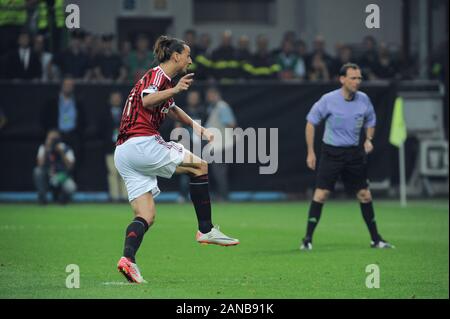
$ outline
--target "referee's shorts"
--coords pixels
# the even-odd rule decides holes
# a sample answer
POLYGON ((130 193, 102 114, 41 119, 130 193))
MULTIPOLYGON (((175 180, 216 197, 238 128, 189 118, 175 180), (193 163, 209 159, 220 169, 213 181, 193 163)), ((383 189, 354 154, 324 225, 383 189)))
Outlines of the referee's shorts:
POLYGON ((363 148, 357 146, 353 147, 338 147, 329 145, 323 143, 321 154, 317 171, 316 184, 316 188, 334 191, 336 181, 341 178, 347 192, 355 193, 360 190, 368 188, 369 185, 367 177, 367 156, 363 148))

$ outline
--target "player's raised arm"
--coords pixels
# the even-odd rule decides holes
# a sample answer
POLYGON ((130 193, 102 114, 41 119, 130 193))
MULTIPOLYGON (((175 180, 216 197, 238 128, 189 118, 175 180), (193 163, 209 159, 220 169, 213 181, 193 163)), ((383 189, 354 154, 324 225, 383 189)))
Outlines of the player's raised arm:
POLYGON ((143 91, 143 97, 142 101, 145 108, 150 108, 155 107, 166 101, 181 92, 188 90, 193 81, 193 72, 182 77, 179 81, 175 87, 160 91, 155 88, 151 91, 147 92, 143 91))

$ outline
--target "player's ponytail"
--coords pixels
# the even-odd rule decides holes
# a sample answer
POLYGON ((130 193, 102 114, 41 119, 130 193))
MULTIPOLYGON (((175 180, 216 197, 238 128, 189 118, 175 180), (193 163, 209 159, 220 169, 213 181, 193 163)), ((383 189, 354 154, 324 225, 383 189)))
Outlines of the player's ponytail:
POLYGON ((154 53, 157 60, 161 63, 165 62, 165 61, 169 60, 174 52, 182 53, 184 49, 185 42, 181 40, 162 35, 157 40, 154 46, 154 53))

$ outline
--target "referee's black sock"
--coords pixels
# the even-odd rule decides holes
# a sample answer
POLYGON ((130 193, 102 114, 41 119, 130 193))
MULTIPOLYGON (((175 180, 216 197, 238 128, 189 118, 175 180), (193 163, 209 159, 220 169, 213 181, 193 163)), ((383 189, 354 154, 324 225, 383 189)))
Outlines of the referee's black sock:
POLYGON ((127 228, 124 249, 123 256, 129 258, 135 264, 135 257, 136 253, 140 246, 144 236, 149 227, 149 226, 146 220, 140 217, 136 217, 129 225, 127 228))
POLYGON ((367 202, 369 203, 360 203, 361 211, 365 222, 369 230, 372 241, 377 242, 380 238, 377 228, 374 215, 374 210, 372 202, 367 202))
POLYGON ((308 219, 307 227, 306 240, 312 241, 312 237, 315 229, 320 219, 322 211, 323 203, 320 203, 313 200, 310 205, 308 219))
POLYGON ((209 186, 208 175, 206 174, 204 175, 191 177, 190 182, 190 196, 194 206, 196 213, 198 221, 198 227, 200 232, 204 234, 210 232, 213 226, 211 219, 211 207, 209 191, 209 186))

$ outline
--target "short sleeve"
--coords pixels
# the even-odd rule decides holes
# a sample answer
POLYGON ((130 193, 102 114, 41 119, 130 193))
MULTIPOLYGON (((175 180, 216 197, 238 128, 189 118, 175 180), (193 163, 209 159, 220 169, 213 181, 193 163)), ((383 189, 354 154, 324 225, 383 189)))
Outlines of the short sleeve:
POLYGON ((141 95, 141 99, 143 99, 146 95, 151 94, 152 94, 159 91, 159 90, 158 86, 157 86, 153 84, 151 84, 147 89, 146 87, 143 91, 142 89, 141 95))
POLYGON ((373 105, 372 104, 369 97, 365 97, 367 98, 367 108, 365 116, 365 119, 364 128, 376 127, 376 116, 373 105))
POLYGON ((315 103, 308 114, 306 118, 308 122, 312 123, 314 125, 318 125, 327 115, 327 108, 326 101, 325 97, 321 97, 321 99, 315 103))

